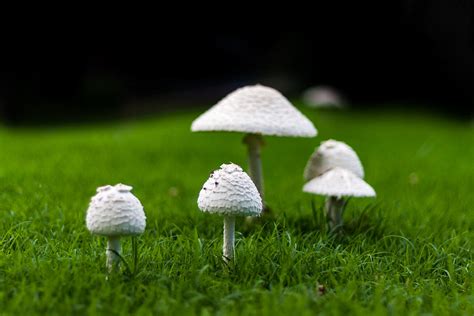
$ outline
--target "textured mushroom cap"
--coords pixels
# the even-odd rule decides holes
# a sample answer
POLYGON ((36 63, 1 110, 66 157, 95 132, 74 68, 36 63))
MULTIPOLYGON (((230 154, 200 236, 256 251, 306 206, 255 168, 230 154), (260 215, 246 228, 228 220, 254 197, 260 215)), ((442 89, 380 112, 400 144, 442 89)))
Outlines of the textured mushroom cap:
POLYGON ((313 179, 304 185, 303 190, 304 192, 328 196, 334 196, 339 197, 343 196, 364 197, 374 197, 376 194, 373 188, 363 180, 350 171, 342 168, 336 167, 313 179))
POLYGON ((259 193, 256 187, 248 175, 244 172, 240 166, 233 164, 222 164, 220 168, 212 173, 209 178, 204 184, 200 192, 198 199, 198 206, 202 212, 217 213, 222 215, 243 216, 258 216, 262 211, 262 201, 259 193))
POLYGON ((228 131, 250 133, 266 135, 301 137, 312 137, 316 136, 317 132, 311 121, 300 112, 280 93, 276 90, 272 88, 260 85, 242 87, 228 95, 207 111, 200 116, 192 123, 191 131, 228 131))
POLYGON ((86 221, 87 227, 91 233, 99 235, 110 236, 120 236, 137 235, 144 232, 146 224, 146 219, 143 208, 139 200, 131 193, 132 187, 121 184, 113 186, 109 185, 97 188, 97 194, 91 200, 87 212, 86 221))
POLYGON ((360 159, 352 148, 343 142, 332 140, 328 140, 321 143, 321 144, 314 152, 311 156, 305 168, 304 175, 305 180, 308 181, 321 175, 332 168, 339 167, 346 169, 352 172, 360 178, 364 178, 364 171, 360 159))

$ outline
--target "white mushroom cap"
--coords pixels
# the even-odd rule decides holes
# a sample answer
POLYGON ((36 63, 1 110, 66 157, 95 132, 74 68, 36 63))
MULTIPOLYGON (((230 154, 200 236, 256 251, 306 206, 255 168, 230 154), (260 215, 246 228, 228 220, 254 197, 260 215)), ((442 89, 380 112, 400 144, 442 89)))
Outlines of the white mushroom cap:
POLYGON ((346 102, 339 92, 333 88, 329 86, 318 86, 307 89, 303 94, 303 102, 308 106, 314 108, 330 107, 337 108, 344 108, 346 102))
POLYGON ((256 187, 248 175, 244 172, 240 166, 232 164, 222 164, 219 169, 213 172, 208 180, 204 184, 200 192, 198 199, 198 206, 202 212, 217 213, 222 215, 243 216, 258 216, 262 211, 262 200, 256 187))
POLYGON ((317 148, 311 156, 305 168, 304 175, 305 180, 308 181, 319 176, 332 168, 339 167, 349 170, 360 178, 364 178, 364 171, 360 160, 355 151, 349 146, 343 142, 332 140, 328 140, 321 143, 321 145, 317 148))
POLYGON ((279 92, 272 88, 260 85, 242 87, 231 93, 207 111, 200 116, 192 123, 191 131, 228 131, 250 133, 266 135, 301 137, 312 137, 316 136, 317 132, 311 121, 300 112, 279 92))
POLYGON ((374 197, 376 194, 373 188, 363 180, 350 171, 342 168, 336 167, 313 179, 304 185, 303 190, 304 192, 327 196, 333 196, 340 197, 344 196, 363 197, 374 197))
POLYGON ((115 237, 133 235, 137 235, 144 232, 146 224, 146 219, 142 205, 138 199, 131 193, 132 187, 120 184, 113 186, 108 185, 97 188, 97 194, 91 200, 87 212, 86 221, 87 227, 91 233, 104 236, 115 237))

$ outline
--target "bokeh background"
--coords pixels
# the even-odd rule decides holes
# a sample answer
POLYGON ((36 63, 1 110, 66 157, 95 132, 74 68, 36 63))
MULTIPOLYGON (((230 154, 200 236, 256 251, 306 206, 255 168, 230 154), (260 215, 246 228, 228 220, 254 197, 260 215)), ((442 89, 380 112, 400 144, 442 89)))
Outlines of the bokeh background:
POLYGON ((41 22, 21 30, 17 26, 3 32, 0 83, 0 118, 8 124, 51 123, 122 117, 135 117, 182 107, 210 105, 234 89, 242 85, 260 83, 275 87, 291 98, 298 98, 306 88, 316 85, 327 85, 337 88, 354 107, 376 108, 401 106, 432 110, 461 119, 471 119, 474 96, 474 45, 473 4, 471 0, 429 1, 400 0, 377 4, 318 2, 307 8, 301 7, 301 16, 291 15, 305 21, 307 25, 295 26, 290 19, 284 21, 276 17, 255 27, 243 28, 247 21, 241 17, 238 31, 223 30, 220 22, 214 20, 211 14, 195 24, 183 26, 180 19, 172 19, 174 23, 157 24, 159 17, 139 22, 134 19, 100 28, 87 28, 87 18, 75 31, 62 29, 61 23, 48 28, 41 22), (211 23, 215 26, 212 31, 200 29, 200 25, 211 23))
MULTIPOLYGON (((300 4, 274 1, 258 13, 256 3, 220 2, 203 15, 204 3, 176 2, 180 9, 172 14, 162 1, 153 3, 157 8, 134 13, 129 2, 124 3, 126 14, 118 14, 119 1, 103 12, 85 3, 67 9, 56 6, 48 12, 54 19, 24 3, 23 14, 0 30, 0 315, 214 315, 444 315, 474 315, 474 211, 474 121, 471 116, 474 97, 473 0, 437 0, 343 1, 331 0, 300 4), (266 201, 275 215, 251 226, 241 218, 236 226, 236 265, 228 266, 222 263, 222 218, 200 212, 196 202, 204 180, 224 162, 233 162, 247 169, 247 153, 240 133, 192 133, 189 128, 197 116, 234 89, 258 82, 281 90, 319 130, 316 138, 266 137, 262 154, 266 201), (84 223, 87 206, 97 187, 121 182, 133 186, 133 192, 143 203, 147 218, 146 232, 138 238, 139 256, 137 274, 124 272, 106 281, 105 257, 106 239, 90 234, 84 223), (377 192, 376 199, 351 198, 344 215, 343 235, 329 234, 324 213, 324 197, 302 192, 304 166, 319 142, 330 138, 343 141, 353 147, 364 165, 365 179, 377 192), (348 101, 348 109, 310 109, 301 97, 310 86, 334 86, 348 101), (286 11, 278 15, 269 10, 279 6, 286 11)), ((123 258, 134 263, 131 238, 123 238, 123 258)))

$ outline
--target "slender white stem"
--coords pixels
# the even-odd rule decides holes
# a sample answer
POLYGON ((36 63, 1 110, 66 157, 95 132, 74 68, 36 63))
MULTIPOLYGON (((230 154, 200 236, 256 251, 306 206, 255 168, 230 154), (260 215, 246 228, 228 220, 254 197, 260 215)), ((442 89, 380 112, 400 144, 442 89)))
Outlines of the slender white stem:
POLYGON ((247 144, 248 148, 248 155, 250 176, 258 190, 263 200, 264 192, 263 176, 261 160, 260 156, 261 152, 261 147, 263 144, 263 140, 261 135, 253 134, 249 134, 245 136, 243 141, 247 144))
POLYGON ((120 239, 117 237, 109 237, 108 239, 107 250, 106 249, 107 260, 106 264, 109 272, 112 272, 117 271, 120 263, 120 257, 115 253, 121 254, 121 248, 120 239))
POLYGON ((228 262, 232 260, 234 257, 234 243, 235 221, 235 217, 231 216, 225 216, 224 219, 224 232, 223 253, 223 257, 224 261, 228 262))
POLYGON ((336 230, 342 227, 343 222, 343 218, 342 217, 345 205, 346 204, 344 199, 333 196, 329 196, 331 197, 327 197, 325 206, 326 212, 329 222, 329 226, 331 230, 336 230))

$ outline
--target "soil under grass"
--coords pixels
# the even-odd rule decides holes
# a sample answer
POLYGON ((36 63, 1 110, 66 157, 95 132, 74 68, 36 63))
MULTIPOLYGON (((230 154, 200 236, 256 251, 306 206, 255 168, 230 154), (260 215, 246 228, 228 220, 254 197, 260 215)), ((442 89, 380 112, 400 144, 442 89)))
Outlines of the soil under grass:
MULTIPOLYGON (((471 125, 415 113, 319 112, 305 111, 319 130, 319 137, 311 139, 267 138, 263 156, 266 198, 275 217, 253 226, 239 220, 236 225, 236 265, 226 266, 221 260, 222 218, 199 212, 196 201, 200 188, 211 172, 227 161, 246 166, 246 153, 239 133, 190 133, 190 124, 200 111, 196 111, 135 122, 43 129, 0 129, 0 315, 129 314, 180 314, 312 315, 316 313, 353 315, 384 314, 474 314, 473 264, 474 218, 474 131, 471 125), (345 235, 328 236, 322 211, 323 198, 301 193, 303 168, 315 146, 329 138, 345 141, 357 151, 365 167, 366 179, 377 191, 377 199, 351 199, 345 214, 345 235), (85 210, 98 185, 128 183, 145 206, 147 217, 147 231, 138 239, 139 265, 135 276, 124 272, 106 280, 105 257, 106 238, 91 236, 85 227, 85 210)), ((131 239, 123 239, 125 260, 132 261, 131 239)))

